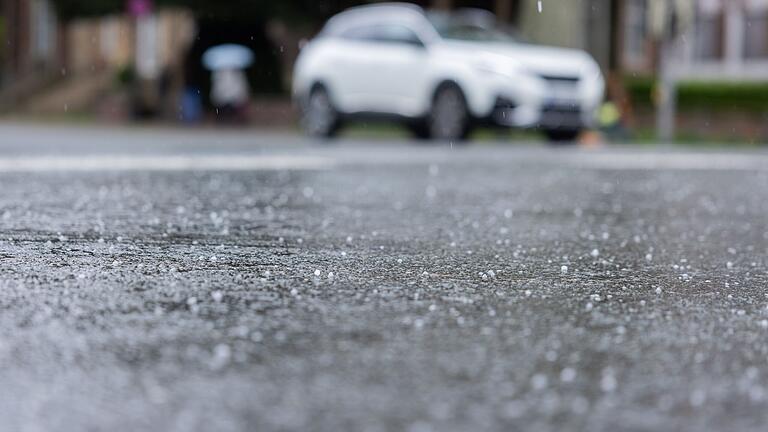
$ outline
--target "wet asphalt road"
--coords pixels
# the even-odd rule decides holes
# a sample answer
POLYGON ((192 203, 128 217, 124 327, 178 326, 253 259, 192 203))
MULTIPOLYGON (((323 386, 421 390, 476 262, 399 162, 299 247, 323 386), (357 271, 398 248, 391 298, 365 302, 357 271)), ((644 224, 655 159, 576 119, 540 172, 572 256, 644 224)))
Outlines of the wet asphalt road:
POLYGON ((768 154, 764 151, 701 151, 639 148, 580 149, 486 143, 454 148, 401 142, 350 140, 324 147, 290 135, 239 132, 49 128, 1 124, 0 139, 0 431, 339 431, 583 430, 588 431, 764 431, 768 421, 768 154))

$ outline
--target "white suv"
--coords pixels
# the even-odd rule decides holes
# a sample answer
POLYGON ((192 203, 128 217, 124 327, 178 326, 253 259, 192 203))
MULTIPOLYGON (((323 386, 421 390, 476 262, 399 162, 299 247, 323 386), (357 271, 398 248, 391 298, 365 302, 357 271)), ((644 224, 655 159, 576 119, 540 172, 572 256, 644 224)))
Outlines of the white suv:
POLYGON ((465 138, 473 126, 484 123, 498 126, 542 129, 552 140, 573 140, 582 129, 591 126, 604 93, 604 81, 599 67, 589 55, 582 51, 524 44, 498 29, 492 14, 477 10, 468 10, 451 13, 426 11, 415 5, 391 3, 352 8, 331 18, 317 37, 303 47, 295 67, 293 82, 293 96, 301 108, 303 126, 311 136, 332 137, 344 121, 363 115, 387 116, 405 121, 417 137, 454 140, 465 138))

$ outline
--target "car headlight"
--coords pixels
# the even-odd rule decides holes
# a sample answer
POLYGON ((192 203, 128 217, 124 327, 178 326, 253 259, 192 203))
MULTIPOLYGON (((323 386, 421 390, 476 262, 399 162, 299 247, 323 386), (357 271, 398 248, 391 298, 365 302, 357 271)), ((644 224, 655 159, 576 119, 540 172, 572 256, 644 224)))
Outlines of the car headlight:
POLYGON ((485 74, 500 75, 506 76, 510 75, 509 70, 503 68, 496 64, 488 62, 478 62, 473 65, 475 70, 485 74))

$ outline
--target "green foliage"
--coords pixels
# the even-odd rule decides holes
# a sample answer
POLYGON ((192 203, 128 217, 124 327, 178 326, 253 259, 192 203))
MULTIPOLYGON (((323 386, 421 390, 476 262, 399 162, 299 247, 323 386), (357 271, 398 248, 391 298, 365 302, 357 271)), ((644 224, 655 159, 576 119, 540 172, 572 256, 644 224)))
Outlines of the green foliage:
POLYGON ((624 82, 625 88, 630 99, 634 105, 645 106, 652 105, 653 101, 654 79, 650 77, 640 77, 635 76, 631 77, 625 77, 624 82))
POLYGON ((136 79, 135 71, 132 65, 126 65, 119 69, 116 74, 115 79, 118 84, 122 86, 128 86, 134 83, 136 79))
MULTIPOLYGON (((686 81, 680 83, 678 87, 678 104, 681 109, 693 110, 698 109, 720 111, 730 111, 768 112, 768 82, 736 82, 714 81, 686 81)), ((648 106, 653 104, 653 96, 656 84, 654 79, 650 77, 626 77, 625 84, 629 95, 634 104, 640 106, 648 106)))

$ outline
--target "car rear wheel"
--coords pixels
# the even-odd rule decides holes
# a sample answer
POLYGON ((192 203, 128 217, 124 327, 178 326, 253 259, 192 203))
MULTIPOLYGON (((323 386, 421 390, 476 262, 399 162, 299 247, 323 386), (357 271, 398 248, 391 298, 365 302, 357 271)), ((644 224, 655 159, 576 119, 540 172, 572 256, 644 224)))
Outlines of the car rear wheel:
POLYGON ((553 143, 565 144, 570 143, 575 143, 581 132, 581 130, 577 129, 551 129, 543 131, 545 134, 548 140, 553 143))
POLYGON ((322 87, 317 87, 311 93, 303 108, 302 123, 303 128, 309 136, 324 138, 329 138, 335 136, 341 126, 339 116, 331 101, 331 99, 326 89, 322 87))
POLYGON ((428 131, 431 138, 441 140, 455 141, 465 139, 469 132, 469 116, 466 101, 460 89, 454 85, 448 85, 440 88, 437 92, 435 96, 432 109, 428 119, 428 131))

